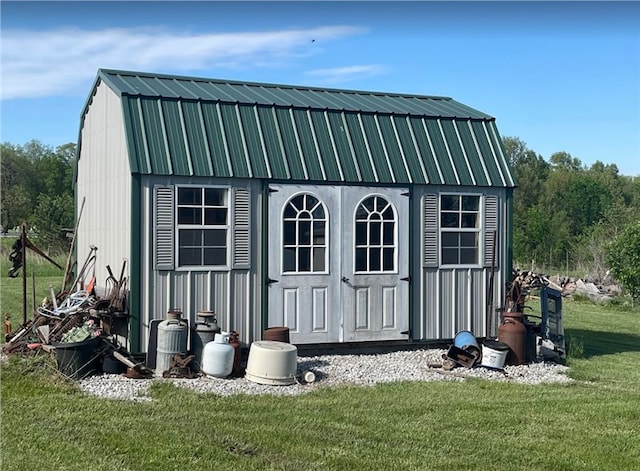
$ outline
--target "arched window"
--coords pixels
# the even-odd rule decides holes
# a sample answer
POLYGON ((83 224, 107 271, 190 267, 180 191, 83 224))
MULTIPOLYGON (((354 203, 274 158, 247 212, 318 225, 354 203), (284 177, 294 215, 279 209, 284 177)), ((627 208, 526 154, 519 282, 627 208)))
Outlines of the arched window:
POLYGON ((283 245, 283 256, 282 265, 284 273, 305 273, 326 272, 327 262, 327 212, 323 203, 314 196, 309 194, 301 194, 292 198, 285 204, 282 223, 283 245))
POLYGON ((381 196, 370 196, 361 202, 356 210, 355 217, 355 272, 396 272, 397 224, 395 209, 391 203, 381 196))

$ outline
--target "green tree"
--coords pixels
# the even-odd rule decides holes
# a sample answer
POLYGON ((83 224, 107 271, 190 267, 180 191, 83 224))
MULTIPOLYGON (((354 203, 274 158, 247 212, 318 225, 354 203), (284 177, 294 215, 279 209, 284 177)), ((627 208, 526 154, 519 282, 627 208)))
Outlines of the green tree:
POLYGON ((640 222, 634 222, 626 227, 626 229, 607 246, 607 262, 613 277, 621 283, 626 291, 631 295, 633 302, 640 297, 640 222))
POLYGON ((30 220, 31 224, 38 236, 38 241, 40 248, 53 252, 65 251, 68 247, 66 237, 63 233, 62 228, 73 227, 74 209, 74 199, 69 193, 65 193, 52 198, 44 194, 39 196, 37 206, 30 220))

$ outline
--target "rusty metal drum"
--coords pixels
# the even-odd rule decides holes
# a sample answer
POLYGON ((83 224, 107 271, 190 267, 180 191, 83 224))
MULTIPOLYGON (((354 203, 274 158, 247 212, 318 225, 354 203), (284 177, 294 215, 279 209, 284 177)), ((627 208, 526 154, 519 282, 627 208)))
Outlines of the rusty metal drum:
POLYGON ((502 323, 498 328, 498 341, 499 341, 509 346, 509 351, 505 363, 507 365, 520 365, 526 363, 526 344, 527 330, 523 322, 523 313, 519 312, 505 312, 503 315, 504 319, 502 323))

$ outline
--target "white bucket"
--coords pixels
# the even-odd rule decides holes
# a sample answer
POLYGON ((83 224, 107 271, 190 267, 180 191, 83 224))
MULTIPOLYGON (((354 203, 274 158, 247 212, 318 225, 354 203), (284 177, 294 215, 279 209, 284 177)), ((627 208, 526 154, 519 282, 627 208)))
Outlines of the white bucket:
POLYGON ((498 341, 486 340, 482 346, 482 358, 481 365, 486 367, 502 369, 504 365, 509 349, 507 344, 498 341))

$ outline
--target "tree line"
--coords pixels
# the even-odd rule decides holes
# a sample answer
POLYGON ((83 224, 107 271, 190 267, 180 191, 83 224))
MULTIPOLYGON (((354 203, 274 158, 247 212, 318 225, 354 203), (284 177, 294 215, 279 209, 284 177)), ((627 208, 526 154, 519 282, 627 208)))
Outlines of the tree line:
MULTIPOLYGON (((503 144, 518 185, 514 192, 514 263, 521 269, 533 268, 539 271, 568 273, 573 272, 600 279, 611 267, 620 276, 618 268, 629 264, 629 259, 617 260, 611 258, 611 243, 624 235, 628 239, 626 244, 633 244, 632 228, 640 222, 640 179, 620 174, 616 165, 597 162, 588 167, 567 152, 555 152, 547 161, 517 137, 504 137, 503 144)), ((63 228, 73 228, 75 223, 73 184, 76 150, 74 142, 54 148, 33 140, 23 145, 0 144, 2 189, 0 223, 5 233, 26 221, 37 237, 40 248, 50 251, 66 250, 67 244, 63 232, 63 228)), ((637 261, 638 283, 640 287, 640 260, 637 261)), ((613 256, 623 253, 619 246, 613 256)), ((635 250, 640 251, 640 239, 635 250)))

